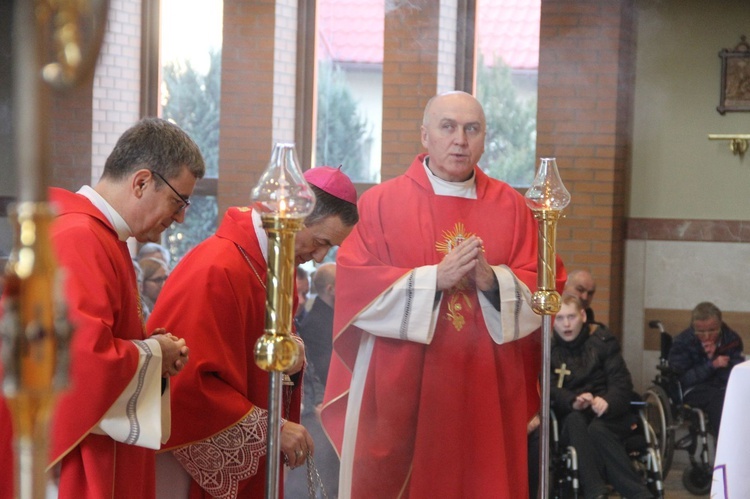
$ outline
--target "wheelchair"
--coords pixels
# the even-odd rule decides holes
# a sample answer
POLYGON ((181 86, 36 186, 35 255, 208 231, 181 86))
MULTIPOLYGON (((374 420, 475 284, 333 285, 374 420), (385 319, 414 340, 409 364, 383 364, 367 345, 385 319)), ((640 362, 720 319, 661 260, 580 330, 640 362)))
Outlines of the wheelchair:
MULTIPOLYGON (((624 446, 638 474, 644 478, 648 488, 657 499, 664 499, 663 475, 661 469, 661 456, 658 450, 655 433, 646 417, 645 410, 647 403, 638 399, 631 402, 631 406, 638 416, 637 423, 630 436, 625 439, 624 446)), ((559 426, 555 413, 551 409, 550 414, 551 419, 550 432, 551 441, 550 446, 550 496, 554 499, 577 499, 582 496, 578 476, 578 464, 576 451, 573 446, 562 447, 560 441, 559 426)))
POLYGON ((692 495, 705 495, 710 491, 712 476, 712 464, 709 460, 708 441, 705 415, 701 409, 691 407, 683 402, 683 393, 677 373, 669 366, 668 357, 672 342, 672 337, 658 320, 649 321, 649 328, 660 330, 660 355, 656 375, 651 385, 642 396, 646 403, 645 414, 650 426, 654 429, 657 444, 661 458, 663 475, 664 479, 670 470, 675 450, 684 450, 688 452, 690 464, 683 472, 682 483, 692 495), (675 442, 676 430, 687 427, 687 434, 675 442), (700 451, 696 459, 696 452, 700 446, 700 451))

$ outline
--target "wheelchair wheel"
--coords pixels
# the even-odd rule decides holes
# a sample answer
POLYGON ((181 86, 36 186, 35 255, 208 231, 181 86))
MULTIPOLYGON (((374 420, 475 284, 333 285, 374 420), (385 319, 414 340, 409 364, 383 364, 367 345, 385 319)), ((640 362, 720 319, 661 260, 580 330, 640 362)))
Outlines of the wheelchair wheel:
POLYGON ((712 481, 712 475, 708 470, 698 465, 692 465, 684 470, 682 477, 682 483, 689 492, 694 495, 705 495, 709 493, 712 481))
POLYGON ((664 389, 657 385, 652 386, 644 393, 643 398, 646 403, 645 412, 646 418, 652 428, 657 440, 655 443, 661 457, 661 468, 662 476, 665 480, 668 472, 671 467, 674 449, 674 434, 673 421, 669 399, 664 389))

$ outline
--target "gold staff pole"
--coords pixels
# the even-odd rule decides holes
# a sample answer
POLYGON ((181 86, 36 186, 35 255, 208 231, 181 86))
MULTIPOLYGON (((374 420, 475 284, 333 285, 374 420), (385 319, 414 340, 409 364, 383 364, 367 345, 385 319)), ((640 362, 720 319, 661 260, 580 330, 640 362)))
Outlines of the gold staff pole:
POLYGON ((282 374, 296 363, 298 356, 297 342, 291 337, 295 263, 295 234, 303 228, 304 219, 312 210, 315 200, 314 195, 299 169, 294 145, 289 143, 278 143, 274 147, 270 163, 253 191, 252 198, 254 208, 261 213, 263 226, 268 235, 268 267, 266 283, 267 294, 264 335, 255 343, 255 361, 258 366, 270 373, 269 388, 266 493, 266 499, 277 499, 279 494, 280 436, 283 390, 282 374))
POLYGON ((62 281, 54 260, 49 235, 53 212, 45 198, 49 177, 49 133, 50 88, 69 88, 90 77, 102 40, 108 7, 107 0, 76 1, 72 0, 46 1, 19 0, 14 3, 13 34, 14 98, 14 138, 20 183, 19 202, 15 208, 15 244, 7 266, 3 316, 0 334, 2 338, 3 390, 12 414, 14 429, 15 471, 15 496, 24 499, 36 499, 45 497, 48 422, 56 393, 67 385, 71 328, 67 320, 67 311, 62 295, 62 281))
POLYGON ((525 196, 526 202, 538 222, 538 263, 537 290, 532 297, 532 308, 537 314, 542 315, 542 357, 541 423, 539 465, 540 480, 538 498, 548 498, 549 480, 548 470, 549 464, 550 401, 550 368, 552 316, 560 310, 560 296, 556 290, 556 261, 555 252, 556 226, 562 211, 570 202, 570 195, 561 181, 557 167, 555 158, 541 158, 540 165, 536 176, 525 196))

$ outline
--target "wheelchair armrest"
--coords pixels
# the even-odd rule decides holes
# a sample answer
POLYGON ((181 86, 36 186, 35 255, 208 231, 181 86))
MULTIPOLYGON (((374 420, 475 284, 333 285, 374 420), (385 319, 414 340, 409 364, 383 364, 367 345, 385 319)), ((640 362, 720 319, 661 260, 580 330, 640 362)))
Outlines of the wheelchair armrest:
POLYGON ((657 369, 662 375, 667 376, 674 377, 678 376, 677 371, 676 371, 669 365, 657 365, 657 369))

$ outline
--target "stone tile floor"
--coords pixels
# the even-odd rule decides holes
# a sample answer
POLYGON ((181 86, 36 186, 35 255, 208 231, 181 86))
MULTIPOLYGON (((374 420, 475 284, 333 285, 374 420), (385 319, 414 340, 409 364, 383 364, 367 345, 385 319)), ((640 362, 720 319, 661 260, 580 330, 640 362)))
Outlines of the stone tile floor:
MULTIPOLYGON (((664 493, 665 499, 708 499, 710 494, 700 495, 694 495, 687 491, 682 483, 682 478, 683 472, 689 465, 689 458, 687 452, 683 450, 676 450, 674 454, 673 461, 671 468, 664 483, 664 493)), ((713 459, 714 453, 713 438, 709 436, 709 450, 710 458, 713 459)), ((677 435, 677 440, 684 434, 680 428, 677 435)), ((620 495, 611 495, 610 499, 620 498, 620 495)))
MULTIPOLYGON (((692 499, 709 498, 709 494, 701 495, 700 496, 692 494, 685 489, 682 483, 682 474, 684 469, 688 466, 688 462, 677 462, 673 464, 672 468, 669 472, 664 485, 665 499, 692 499)), ((687 455, 683 450, 682 454, 686 457, 687 455)))

